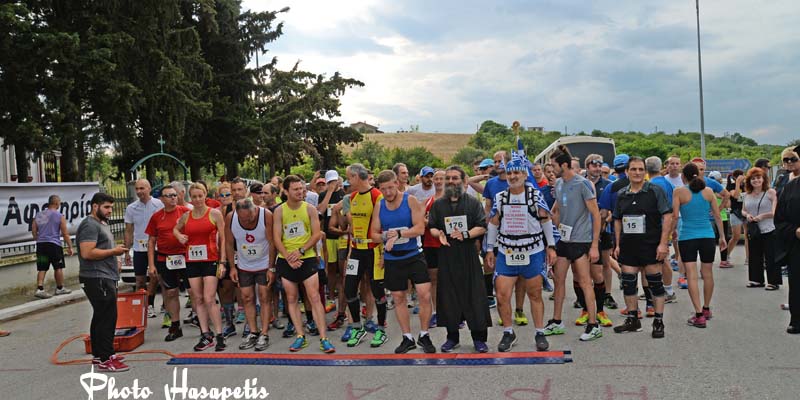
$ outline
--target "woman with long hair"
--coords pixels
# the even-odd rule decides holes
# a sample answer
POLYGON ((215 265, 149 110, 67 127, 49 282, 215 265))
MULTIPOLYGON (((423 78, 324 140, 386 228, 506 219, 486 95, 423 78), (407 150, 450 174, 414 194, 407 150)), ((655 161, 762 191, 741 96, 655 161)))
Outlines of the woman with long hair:
POLYGON ((791 334, 800 334, 800 182, 797 178, 800 174, 800 146, 793 149, 787 149, 782 152, 782 159, 784 166, 788 172, 788 179, 782 187, 774 219, 777 233, 776 242, 780 242, 782 246, 781 250, 785 252, 785 259, 788 265, 788 279, 789 303, 784 306, 791 312, 791 318, 787 332, 791 334))
POLYGON ((775 257, 774 236, 775 226, 773 218, 777 205, 777 195, 775 190, 770 188, 768 179, 762 168, 753 168, 748 171, 745 181, 745 194, 743 204, 743 215, 748 223, 747 236, 748 234, 749 258, 748 268, 749 274, 749 281, 746 287, 765 287, 764 273, 766 269, 767 281, 766 290, 778 290, 782 282, 782 278, 779 266, 775 265, 775 257))
MULTIPOLYGON (((732 254, 742 236, 742 232, 745 219, 742 213, 742 202, 744 198, 744 180, 745 176, 744 171, 740 169, 735 169, 732 174, 728 176, 726 188, 730 194, 730 212, 729 218, 731 230, 731 238, 728 242, 728 255, 731 260, 732 254)), ((728 266, 732 267, 733 265, 729 263, 728 266)), ((747 246, 745 250, 747 254, 747 246)))
MULTIPOLYGON (((673 196, 673 215, 681 215, 681 221, 679 235, 679 247, 680 255, 685 267, 689 293, 695 312, 693 316, 687 321, 689 325, 704 329, 708 320, 712 317, 710 306, 714 285, 712 266, 715 258, 716 251, 714 230, 708 217, 712 214, 718 230, 723 233, 723 227, 715 194, 711 189, 707 188, 703 177, 694 163, 687 163, 683 168, 682 175, 685 186, 675 189, 673 196), (700 295, 698 285, 698 276, 696 267, 699 254, 701 265, 701 272, 703 280, 703 302, 701 307, 700 295)), ((719 240, 719 250, 724 250, 728 247, 723 235, 719 240)), ((673 222, 673 231, 674 225, 678 222, 673 222)))

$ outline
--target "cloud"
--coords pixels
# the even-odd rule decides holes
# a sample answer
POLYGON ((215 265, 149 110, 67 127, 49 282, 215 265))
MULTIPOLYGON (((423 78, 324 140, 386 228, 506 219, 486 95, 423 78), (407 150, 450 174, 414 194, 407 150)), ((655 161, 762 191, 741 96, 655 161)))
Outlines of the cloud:
MULTIPOLYGON (((291 11, 285 14, 285 35, 274 43, 269 54, 279 57, 279 66, 286 69, 301 59, 303 69, 330 74, 337 71, 365 82, 367 86, 349 91, 343 98, 342 116, 346 121, 367 120, 390 132, 417 123, 425 131, 471 132, 486 118, 505 123, 518 119, 525 124, 560 130, 567 124, 569 131, 631 130, 698 131, 700 127, 694 2, 665 2, 552 0, 548 1, 510 0, 488 2, 479 0, 404 1, 372 0, 333 1, 293 1, 291 11)), ((798 134, 800 95, 795 89, 800 83, 800 39, 796 26, 800 9, 793 0, 760 3, 743 0, 707 0, 700 3, 706 131, 710 133, 741 132, 761 142, 783 144, 798 134)), ((250 0, 243 4, 256 10, 279 9, 287 3, 250 0)))

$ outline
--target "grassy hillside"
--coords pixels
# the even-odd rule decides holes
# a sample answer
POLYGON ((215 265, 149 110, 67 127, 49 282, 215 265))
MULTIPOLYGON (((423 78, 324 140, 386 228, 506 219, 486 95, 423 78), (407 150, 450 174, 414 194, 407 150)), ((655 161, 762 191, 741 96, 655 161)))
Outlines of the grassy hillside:
MULTIPOLYGON (((432 152, 435 156, 445 161, 449 161, 458 150, 467 145, 473 134, 429 133, 386 133, 384 134, 364 134, 364 141, 373 141, 383 146, 388 149, 397 148, 408 149, 421 146, 432 152)), ((341 148, 344 153, 349 155, 358 145, 351 146, 342 146, 341 148)))

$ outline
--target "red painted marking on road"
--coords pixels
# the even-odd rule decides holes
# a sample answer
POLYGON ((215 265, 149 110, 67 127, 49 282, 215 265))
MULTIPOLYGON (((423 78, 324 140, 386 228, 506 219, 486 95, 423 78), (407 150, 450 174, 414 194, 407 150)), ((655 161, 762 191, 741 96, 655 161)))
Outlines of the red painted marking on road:
POLYGON ((592 368, 651 368, 677 368, 677 366, 671 365, 662 365, 640 364, 594 364, 589 366, 592 368))
POLYGON ((505 398, 516 400, 550 400, 551 380, 549 378, 545 380, 545 383, 543 389, 527 388, 518 388, 505 391, 504 394, 505 398), (536 394, 541 395, 535 399, 532 397, 516 397, 517 393, 521 394, 526 393, 536 394))
POLYGON ((631 396, 635 396, 642 400, 648 400, 648 390, 646 386, 641 386, 639 392, 621 392, 623 391, 618 392, 614 392, 611 385, 605 385, 606 393, 605 400, 615 400, 617 395, 624 397, 631 396))
POLYGON ((495 359, 512 358, 557 358, 564 357, 564 351, 552 351, 546 352, 472 353, 467 353, 463 354, 457 353, 415 354, 336 354, 329 355, 281 354, 228 353, 218 353, 214 354, 202 353, 184 353, 174 356, 177 358, 202 358, 206 359, 221 358, 262 359, 270 358, 275 359, 302 360, 360 360, 365 359, 369 360, 400 359, 481 359, 493 358, 495 359))
POLYGON ((378 387, 373 389, 363 388, 354 388, 351 382, 348 382, 345 387, 345 398, 348 400, 358 400, 362 398, 378 391, 382 389, 388 385, 382 385, 378 387), (354 390, 361 392, 358 396, 354 394, 354 390))
POLYGON ((429 368, 499 368, 503 366, 497 365, 485 365, 477 366, 455 365, 440 365, 442 366, 434 365, 422 365, 418 367, 429 368))

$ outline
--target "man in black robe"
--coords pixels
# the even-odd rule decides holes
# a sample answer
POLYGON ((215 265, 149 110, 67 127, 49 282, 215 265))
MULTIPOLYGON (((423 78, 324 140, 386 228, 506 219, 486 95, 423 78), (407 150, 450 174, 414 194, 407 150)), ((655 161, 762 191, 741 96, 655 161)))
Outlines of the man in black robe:
POLYGON ((450 352, 459 346, 459 324, 464 320, 468 324, 476 351, 482 353, 489 352, 486 343, 491 320, 481 264, 475 240, 486 233, 486 221, 483 207, 477 199, 465 193, 465 171, 456 165, 446 169, 445 186, 445 195, 434 202, 430 210, 428 225, 433 236, 438 237, 442 245, 438 253, 439 266, 437 292, 437 305, 438 325, 447 327, 447 340, 441 347, 441 352, 450 352))

